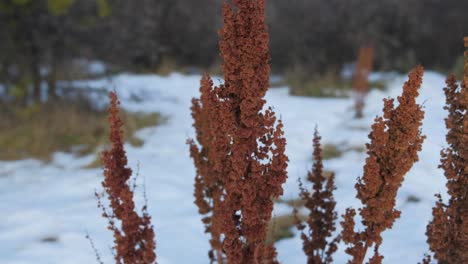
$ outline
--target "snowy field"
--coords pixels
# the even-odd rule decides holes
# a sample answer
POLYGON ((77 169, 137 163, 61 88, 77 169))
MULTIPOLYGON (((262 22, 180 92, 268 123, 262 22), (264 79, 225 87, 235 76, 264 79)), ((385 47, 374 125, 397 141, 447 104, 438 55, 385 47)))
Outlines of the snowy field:
MULTIPOLYGON (((32 159, 14 162, 0 162, 0 263, 7 264, 70 264, 97 263, 94 252, 85 236, 88 232, 104 262, 112 263, 111 247, 112 239, 111 232, 106 229, 107 224, 96 205, 94 190, 101 190, 102 169, 84 169, 96 156, 79 157, 62 153, 56 153, 52 162, 48 165, 32 159)), ((130 165, 136 172, 139 167, 138 183, 145 183, 150 212, 156 232, 158 264, 198 264, 207 263, 208 239, 193 201, 193 182, 195 170, 186 145, 186 139, 194 136, 189 108, 191 98, 198 95, 200 76, 187 76, 175 74, 168 76, 121 74, 108 79, 76 83, 79 85, 116 90, 122 102, 122 107, 132 111, 159 112, 167 117, 168 121, 162 125, 141 130, 138 134, 145 142, 144 146, 137 148, 126 145, 130 165)), ((381 114, 382 98, 399 95, 406 76, 396 76, 385 92, 374 90, 368 96, 364 120, 354 120, 353 103, 352 99, 331 99, 298 97, 290 96, 286 87, 269 89, 267 101, 284 121, 287 141, 287 154, 290 158, 288 180, 284 186, 284 199, 295 199, 298 194, 297 179, 305 176, 312 163, 312 135, 316 124, 323 139, 322 143, 338 145, 345 153, 341 157, 325 161, 325 169, 335 171, 337 189, 335 196, 340 216, 348 206, 360 207, 354 187, 357 177, 361 175, 366 153, 359 151, 367 141, 370 126, 375 116, 381 114)), ((445 180, 442 171, 438 169, 440 150, 445 146, 444 103, 443 87, 445 77, 437 73, 429 72, 425 74, 419 102, 424 104, 426 112, 423 131, 427 136, 419 161, 408 174, 398 195, 397 208, 402 211, 402 217, 396 221, 393 229, 384 233, 384 240, 381 250, 385 258, 383 263, 417 263, 428 250, 424 233, 435 199, 433 195, 438 192, 445 192, 445 180)), ((287 264, 305 263, 301 240, 297 237, 277 242, 280 262, 287 264)), ((335 256, 335 263, 345 263, 349 257, 343 253, 344 245, 340 245, 340 250, 335 256)), ((280 205, 275 208, 275 216, 290 212, 290 208, 280 205)), ((137 191, 137 201, 141 206, 143 191, 141 186, 137 191)))

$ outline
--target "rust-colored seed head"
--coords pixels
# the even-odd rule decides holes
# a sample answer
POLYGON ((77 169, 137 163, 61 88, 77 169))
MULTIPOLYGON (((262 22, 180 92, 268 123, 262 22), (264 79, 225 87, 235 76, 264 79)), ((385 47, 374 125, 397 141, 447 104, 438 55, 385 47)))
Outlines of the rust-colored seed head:
MULTIPOLYGON (((433 210, 433 220, 428 224, 426 233, 430 248, 434 254, 434 258, 441 263, 468 263, 468 119, 467 115, 468 109, 468 49, 465 53, 465 66, 464 79, 460 87, 457 83, 455 76, 452 75, 447 78, 445 91, 446 99, 446 106, 443 108, 448 111, 448 116, 445 123, 448 130, 446 138, 449 147, 441 151, 441 164, 439 167, 443 169, 447 180, 447 190, 450 198, 448 203, 444 203, 440 195, 437 195, 438 199, 433 210)), ((468 37, 464 37, 465 47, 468 48, 468 37)))
POLYGON ((384 99, 384 116, 376 118, 369 136, 371 142, 367 146, 368 157, 364 168, 364 173, 356 185, 357 196, 365 206, 359 210, 365 230, 360 232, 354 232, 354 217, 356 213, 354 209, 348 209, 344 216, 342 237, 344 242, 352 245, 345 251, 353 257, 348 263, 357 264, 363 263, 368 248, 374 246, 374 254, 368 261, 372 264, 381 263, 383 257, 379 253, 379 248, 382 242, 382 234, 386 229, 390 229, 395 221, 400 215, 400 211, 395 209, 395 203, 397 192, 403 181, 405 175, 418 160, 418 153, 421 149, 422 143, 425 137, 421 135, 420 129, 424 113, 416 101, 422 81, 423 70, 422 66, 418 66, 409 74, 409 79, 404 85, 402 95, 398 97, 399 106, 395 108, 393 99, 384 99))
POLYGON ((200 91, 201 95, 200 99, 192 99, 192 116, 194 120, 194 127, 197 133, 197 140, 200 146, 200 148, 193 140, 189 140, 191 157, 193 158, 196 169, 195 186, 195 190, 194 194, 195 198, 195 203, 199 209, 199 213, 204 216, 203 221, 205 225, 205 231, 211 235, 210 243, 211 247, 209 255, 212 262, 223 263, 224 256, 222 251, 221 234, 222 223, 215 218, 215 205, 218 212, 219 204, 224 188, 221 179, 221 162, 216 162, 218 157, 223 153, 223 149, 218 149, 216 143, 215 139, 226 138, 220 131, 220 123, 210 122, 218 119, 216 104, 218 103, 216 92, 213 88, 213 83, 209 76, 205 74, 202 78, 200 91))
POLYGON ((465 37, 464 40, 464 46, 467 50, 465 50, 464 55, 465 59, 464 68, 464 76, 463 80, 465 84, 468 84, 468 41, 468 37, 465 37))
POLYGON ((211 234, 211 242, 212 250, 209 256, 221 263, 225 261, 229 263, 276 263, 276 253, 274 247, 265 244, 268 223, 271 217, 273 206, 273 199, 280 196, 283 190, 281 186, 286 180, 287 157, 284 153, 286 142, 284 138, 281 120, 277 120, 272 109, 262 110, 265 103, 264 96, 268 88, 270 71, 268 46, 269 40, 265 18, 265 0, 234 0, 223 5, 224 26, 219 33, 220 39, 219 46, 223 60, 224 84, 214 88, 209 76, 204 75, 201 84, 201 97, 193 101, 192 112, 198 145, 191 141, 191 154, 197 168, 195 191, 196 202, 201 214, 205 215, 206 230, 211 234))
POLYGON ((333 192, 336 188, 334 184, 334 173, 328 179, 323 175, 322 152, 320 144, 320 137, 317 130, 315 130, 313 142, 314 149, 313 153, 314 159, 313 169, 308 174, 307 180, 313 185, 312 192, 307 191, 300 181, 300 196, 305 203, 305 207, 310 211, 306 223, 308 227, 308 232, 304 232, 306 226, 298 219, 296 210, 294 211, 296 218, 296 225, 298 229, 303 231, 301 235, 303 242, 303 249, 307 256, 307 264, 328 264, 333 262, 332 254, 337 250, 337 245, 341 239, 339 235, 330 242, 327 241, 336 229, 335 224, 337 217, 335 210, 336 203, 333 197, 333 192))
POLYGON ((364 101, 369 85, 368 81, 368 77, 372 69, 374 57, 374 48, 371 46, 364 46, 360 48, 355 71, 353 83, 353 87, 355 99, 355 103, 356 117, 359 118, 363 117, 364 101))
POLYGON ((140 217, 135 210, 135 205, 133 199, 133 192, 128 183, 132 173, 131 169, 127 167, 127 159, 123 144, 124 143, 122 127, 123 123, 119 116, 118 106, 119 102, 115 92, 110 92, 110 99, 109 114, 110 134, 109 139, 112 144, 112 149, 103 152, 102 157, 102 162, 104 165, 104 179, 102 183, 110 203, 110 212, 104 207, 100 200, 105 194, 96 194, 99 200, 98 206, 103 209, 103 216, 109 220, 109 228, 114 234, 114 250, 116 263, 133 264, 144 264, 155 263, 156 257, 155 252, 154 231, 151 222, 151 217, 147 214, 146 205, 143 208, 143 213, 140 217), (121 223, 119 227, 117 223, 121 223))

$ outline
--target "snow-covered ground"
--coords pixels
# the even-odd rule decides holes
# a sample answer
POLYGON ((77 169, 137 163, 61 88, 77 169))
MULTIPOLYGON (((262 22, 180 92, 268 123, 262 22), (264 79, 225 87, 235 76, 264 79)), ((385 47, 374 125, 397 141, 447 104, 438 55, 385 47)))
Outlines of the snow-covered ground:
MULTIPOLYGON (((96 206, 94 190, 101 190, 102 173, 100 169, 83 169, 95 156, 77 157, 69 154, 57 153, 50 165, 33 160, 26 160, 14 162, 0 162, 0 263, 9 264, 96 263, 95 255, 85 235, 89 233, 104 262, 112 263, 111 247, 112 238, 100 211, 96 206)), ((200 76, 184 76, 176 73, 168 76, 121 74, 108 79, 76 83, 90 87, 105 87, 118 91, 123 107, 129 110, 149 112, 160 112, 169 118, 164 125, 140 130, 138 135, 146 141, 143 147, 137 148, 126 145, 130 166, 136 170, 139 166, 139 183, 145 183, 149 206, 156 232, 158 262, 162 264, 177 263, 207 263, 208 240, 193 201, 193 180, 195 171, 185 143, 187 138, 194 136, 189 108, 191 98, 197 96, 200 76)), ((394 78, 386 92, 373 90, 368 97, 364 120, 353 120, 353 101, 349 99, 306 98, 290 96, 286 87, 270 89, 267 95, 267 101, 284 121, 287 140, 287 154, 290 159, 288 180, 284 186, 284 199, 296 198, 298 192, 297 179, 304 176, 311 165, 312 137, 314 127, 318 125, 324 144, 334 144, 346 151, 342 157, 325 161, 325 169, 335 171, 337 176, 335 197, 340 215, 349 206, 359 207, 354 188, 355 180, 361 173, 366 155, 357 149, 364 147, 374 117, 381 114, 382 98, 399 96, 405 75, 394 78)), ((407 176, 398 196, 398 207, 402 212, 393 229, 384 233, 384 242, 381 249, 384 256, 384 263, 417 263, 427 251, 424 232, 431 213, 435 192, 445 192, 443 172, 438 169, 440 151, 445 145, 444 109, 443 76, 429 71, 425 76, 419 101, 424 104, 426 113, 423 130, 427 136, 420 159, 407 176), (415 202, 408 201, 409 196, 420 200, 415 202)), ((301 240, 297 237, 277 242, 279 258, 282 263, 305 263, 301 240)), ((336 263, 345 263, 347 257, 343 252, 344 246, 340 244, 340 250, 335 257, 336 263)), ((289 209, 279 205, 275 210, 275 214, 289 213, 289 209)), ((138 204, 142 203, 142 188, 137 190, 138 204)))

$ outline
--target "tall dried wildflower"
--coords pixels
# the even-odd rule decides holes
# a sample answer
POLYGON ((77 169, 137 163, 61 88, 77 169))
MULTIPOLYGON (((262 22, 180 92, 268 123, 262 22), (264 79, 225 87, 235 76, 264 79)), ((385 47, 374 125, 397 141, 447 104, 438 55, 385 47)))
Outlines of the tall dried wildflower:
POLYGON ((368 78, 369 74, 372 70, 373 63, 374 57, 374 50, 372 46, 364 46, 360 48, 355 71, 353 83, 353 88, 354 92, 355 102, 356 118, 363 118, 363 111, 365 104, 365 97, 369 87, 368 78))
POLYGON ((342 225, 343 229, 342 234, 343 241, 349 245, 345 252, 353 257, 348 263, 357 264, 363 263, 369 248, 373 246, 374 254, 369 260, 370 264, 382 263, 383 256, 379 252, 379 248, 382 243, 382 233, 393 226, 394 221, 399 218, 401 212, 395 209, 395 203, 397 192, 403 181, 405 175, 418 160, 418 152, 425 137, 421 135, 420 129, 424 113, 416 102, 416 98, 419 94, 418 90, 422 82, 423 68, 418 65, 409 75, 409 79, 404 85, 402 95, 398 97, 399 105, 395 108, 393 99, 384 99, 384 116, 376 118, 369 136, 371 142, 367 145, 367 152, 368 156, 364 168, 364 173, 355 186, 357 190, 357 196, 365 206, 358 210, 365 230, 357 232, 354 229, 355 225, 354 218, 357 210, 351 208, 347 208, 342 225))
POLYGON ((108 109, 109 116, 110 132, 109 139, 112 144, 112 149, 102 152, 102 162, 104 165, 104 178, 102 185, 110 204, 110 213, 101 202, 104 194, 95 193, 99 200, 98 206, 103 210, 103 217, 108 219, 109 223, 108 228, 113 232, 114 238, 114 254, 116 263, 135 264, 142 264, 155 263, 156 259, 155 251, 154 232, 151 222, 151 218, 148 214, 145 205, 142 210, 142 216, 139 216, 135 210, 135 205, 133 199, 133 192, 131 187, 128 182, 132 174, 132 170, 127 167, 127 159, 123 144, 124 142, 122 129, 123 123, 119 116, 118 106, 120 103, 115 92, 110 92, 110 105, 108 109))
POLYGON ((267 228, 273 209, 273 199, 279 197, 283 191, 281 186, 286 180, 287 158, 284 153, 286 142, 283 136, 282 123, 277 120, 271 108, 262 111, 265 102, 263 98, 268 88, 270 71, 269 62, 269 38, 264 14, 265 0, 234 0, 223 5, 224 27, 219 31, 220 40, 219 45, 223 60, 224 84, 214 88, 210 79, 206 76, 202 79, 201 98, 194 101, 192 109, 195 121, 194 125, 197 131, 197 140, 201 148, 191 142, 191 153, 197 167, 196 187, 195 196, 201 213, 207 215, 204 221, 212 237, 211 244, 218 262, 239 263, 276 263, 276 252, 274 247, 265 244, 267 228), (220 256, 219 243, 224 256, 220 256))
POLYGON ((334 173, 327 179, 323 174, 322 152, 320 142, 321 138, 315 129, 313 144, 313 152, 314 162, 312 170, 308 173, 307 180, 313 184, 311 193, 305 189, 300 181, 300 197, 305 203, 305 207, 310 211, 306 223, 308 227, 307 234, 303 230, 307 227, 297 218, 297 210, 293 211, 297 220, 296 224, 299 230, 303 231, 300 238, 303 240, 303 249, 307 256, 307 264, 328 264, 333 262, 332 256, 337 249, 337 245, 340 240, 340 236, 336 237, 329 242, 327 241, 336 229, 335 222, 337 218, 337 214, 335 210, 336 203, 333 197, 333 192, 336 188, 334 184, 334 173))
MULTIPOLYGON (((468 108, 468 49, 465 53, 465 60, 464 77, 460 88, 454 75, 449 76, 446 82, 447 86, 444 89, 446 97, 446 106, 443 108, 449 112, 446 121, 446 125, 448 132, 446 139, 449 146, 441 152, 441 164, 439 167, 444 170, 447 181, 447 188, 450 198, 448 203, 444 203, 440 195, 437 195, 438 199, 433 210, 433 220, 428 224, 426 233, 430 248, 434 253, 434 257, 440 263, 454 264, 457 263, 468 263, 468 120, 467 116, 468 108)), ((468 37, 465 37, 465 48, 468 48, 468 37)))
POLYGON ((222 178, 223 168, 221 167, 223 163, 220 159, 222 155, 226 155, 226 150, 218 148, 216 141, 228 139, 222 131, 220 126, 221 122, 213 122, 219 119, 217 105, 219 103, 217 95, 218 90, 213 90, 213 83, 209 76, 205 74, 202 78, 200 90, 201 98, 192 100, 192 116, 194 120, 193 125, 197 133, 197 140, 199 147, 193 140, 189 140, 191 157, 193 158, 196 169, 196 174, 194 188, 195 204, 198 206, 200 214, 204 216, 202 220, 205 225, 205 232, 211 235, 210 243, 211 247, 209 254, 211 262, 223 263, 224 256, 222 252, 221 233, 222 223, 213 219, 215 217, 214 210, 216 204, 216 210, 219 211, 219 203, 224 190, 222 183, 222 178))

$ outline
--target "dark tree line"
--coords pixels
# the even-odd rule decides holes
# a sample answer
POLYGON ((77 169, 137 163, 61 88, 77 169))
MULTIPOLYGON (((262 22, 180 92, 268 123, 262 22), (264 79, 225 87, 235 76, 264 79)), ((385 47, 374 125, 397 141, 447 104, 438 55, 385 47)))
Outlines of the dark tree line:
POLYGON ((360 46, 372 44, 375 49, 377 69, 406 71, 419 62, 429 68, 450 69, 460 52, 459 41, 468 31, 468 18, 465 14, 468 9, 468 2, 453 0, 442 1, 436 0, 380 0, 376 1, 356 0, 271 0, 269 14, 270 22, 273 65, 276 70, 281 70, 291 65, 297 64, 308 67, 312 72, 319 73, 341 67, 344 63, 354 61, 360 46))
POLYGON ((52 98, 57 96, 56 83, 60 69, 64 69, 71 59, 92 55, 86 50, 91 50, 92 45, 88 40, 88 34, 94 30, 98 19, 95 2, 80 1, 78 5, 72 0, 3 0, 0 3, 0 81, 6 87, 6 94, 14 100, 25 104, 29 101, 40 101, 45 91, 52 98))
POLYGON ((175 60, 178 65, 189 65, 207 67, 212 64, 217 56, 217 38, 216 33, 221 24, 219 17, 213 16, 221 7, 221 1, 213 0, 190 1, 185 0, 14 0, 0 0, 0 82, 7 88, 2 94, 12 100, 26 104, 32 101, 38 102, 44 99, 44 94, 48 94, 50 99, 57 96, 57 79, 71 78, 69 68, 72 59, 98 59, 115 66, 119 69, 132 70, 153 70, 167 58, 175 60))
MULTIPOLYGON (((10 0, 0 0, 0 83, 4 84, 10 97, 23 102, 38 101, 42 94, 48 94, 52 98, 57 95, 56 80, 67 77, 67 70, 71 60, 79 58, 97 59, 126 70, 153 70, 167 59, 174 61, 178 66, 190 66, 207 68, 218 61, 217 42, 217 32, 221 26, 220 11, 223 0, 10 0)), ((313 77, 331 71, 339 71, 344 64, 355 61, 359 46, 372 44, 375 48, 376 70, 406 70, 418 62, 429 68, 449 70, 460 53, 458 46, 459 39, 468 33, 467 1, 451 0, 381 0, 377 1, 357 0, 268 0, 267 8, 273 71, 282 72, 296 66, 303 68, 313 77)))

